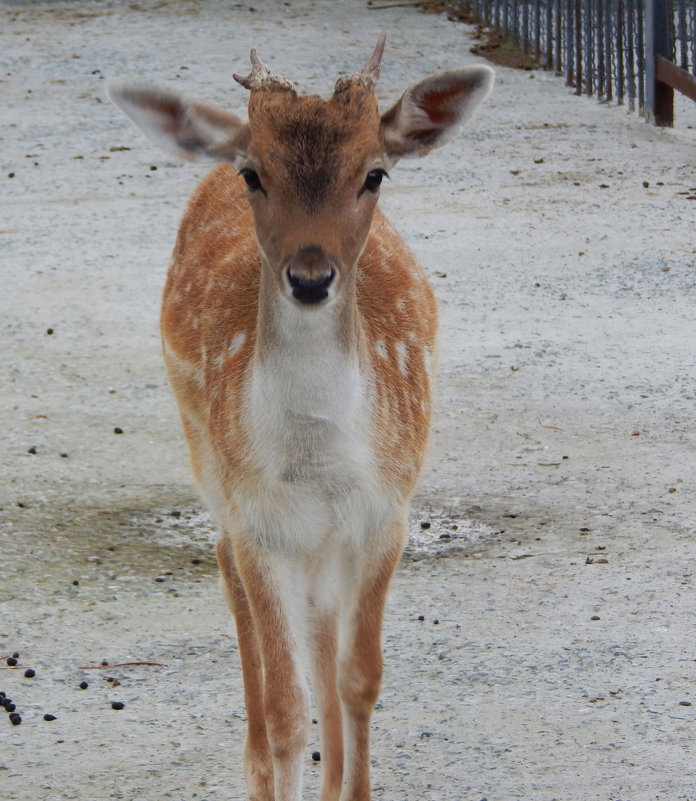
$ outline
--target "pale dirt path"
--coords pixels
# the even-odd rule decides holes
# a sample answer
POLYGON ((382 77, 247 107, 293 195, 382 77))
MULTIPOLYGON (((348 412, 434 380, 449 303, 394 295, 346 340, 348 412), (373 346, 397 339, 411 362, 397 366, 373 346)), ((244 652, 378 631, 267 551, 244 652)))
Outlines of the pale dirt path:
MULTIPOLYGON (((677 131, 656 131, 625 111, 573 97, 554 76, 499 70, 496 92, 460 141, 425 161, 398 165, 381 202, 432 274, 442 309, 442 365, 431 460, 414 503, 414 536, 429 515, 431 544, 412 545, 394 584, 385 632, 386 676, 374 727, 374 796, 384 799, 618 801, 696 799, 692 749, 696 677, 693 580, 695 518, 694 201, 694 107, 682 106, 677 131)), ((190 482, 183 443, 159 355, 156 309, 179 215, 203 168, 175 164, 155 151, 103 99, 103 76, 144 75, 243 111, 244 92, 232 86, 231 72, 243 70, 250 45, 307 91, 329 92, 337 72, 355 70, 370 52, 379 29, 390 31, 379 98, 390 103, 407 84, 434 70, 473 61, 467 28, 403 7, 370 11, 358 0, 252 4, 178 2, 156 4, 54 3, 0 6, 0 268, 2 479, 0 490, 0 655, 17 650, 38 676, 0 670, 0 687, 15 698, 25 720, 17 729, 0 717, 0 797, 21 801, 241 799, 242 703, 234 637, 218 595, 210 531, 190 482), (103 659, 166 664, 82 672, 103 659), (108 706, 114 697, 127 703, 119 713, 108 706)), ((317 773, 309 745, 307 798, 316 797, 317 773)))

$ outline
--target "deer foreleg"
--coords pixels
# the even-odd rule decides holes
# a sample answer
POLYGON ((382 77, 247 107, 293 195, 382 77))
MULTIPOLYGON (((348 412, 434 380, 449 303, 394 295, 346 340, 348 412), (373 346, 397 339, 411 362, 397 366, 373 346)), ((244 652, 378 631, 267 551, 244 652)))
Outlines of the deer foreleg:
POLYGON ((224 533, 217 544, 217 557, 220 570, 224 595, 235 619, 243 678, 248 727, 244 756, 244 767, 249 801, 274 801, 274 785, 272 759, 267 737, 263 700, 263 668, 257 639, 247 597, 235 564, 230 540, 224 533))
POLYGON ((345 622, 339 655, 338 683, 344 714, 344 761, 343 784, 340 801, 370 801, 370 789, 369 730, 371 715, 378 698, 382 672, 381 626, 389 583, 401 552, 401 538, 399 545, 381 558, 379 564, 372 571, 368 568, 360 578, 352 612, 345 622))
POLYGON ((314 618, 312 637, 314 675, 320 727, 320 747, 322 776, 320 801, 338 801, 341 790, 343 771, 343 746, 341 705, 337 685, 337 615, 333 612, 326 612, 314 618))
POLYGON ((293 625, 293 598, 297 593, 297 587, 292 587, 286 560, 253 551, 240 539, 235 542, 235 562, 242 580, 255 630, 263 668, 263 705, 267 738, 272 761, 275 796, 273 801, 302 801, 303 756, 309 733, 309 696, 298 653, 297 638, 293 625))

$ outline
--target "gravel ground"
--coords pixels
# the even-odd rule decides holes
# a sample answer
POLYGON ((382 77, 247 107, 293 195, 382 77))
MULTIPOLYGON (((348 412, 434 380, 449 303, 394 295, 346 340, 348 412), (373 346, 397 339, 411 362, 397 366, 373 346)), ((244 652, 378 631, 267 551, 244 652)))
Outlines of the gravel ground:
MULTIPOLYGON (((693 626, 696 509, 695 316, 696 106, 680 100, 675 130, 656 130, 627 109, 576 97, 552 74, 498 69, 496 90, 460 140, 423 161, 398 164, 380 201, 430 272, 441 304, 441 372, 430 462, 414 500, 412 538, 393 587, 384 636, 386 668, 382 696, 374 717, 374 798, 432 801, 632 801, 696 799, 692 746, 696 725, 696 645, 693 626)), ((361 67, 382 28, 390 32, 378 94, 385 105, 424 74, 471 61, 472 29, 400 4, 370 9, 359 0, 232 3, 153 2, 0 3, 0 331, 0 462, 0 657, 19 652, 19 668, 0 666, 0 687, 16 704, 21 726, 0 715, 0 796, 17 801, 124 799, 131 801, 243 799, 241 753, 245 723, 235 639, 218 591, 212 529, 189 478, 186 451, 163 370, 157 328, 159 297, 179 217, 204 168, 175 163, 152 148, 104 98, 105 77, 145 76, 243 112, 246 96, 230 76, 246 69, 249 47, 307 92, 329 93, 337 74, 361 67)), ((315 741, 307 749, 307 798, 317 796, 318 766, 310 760, 315 741)))

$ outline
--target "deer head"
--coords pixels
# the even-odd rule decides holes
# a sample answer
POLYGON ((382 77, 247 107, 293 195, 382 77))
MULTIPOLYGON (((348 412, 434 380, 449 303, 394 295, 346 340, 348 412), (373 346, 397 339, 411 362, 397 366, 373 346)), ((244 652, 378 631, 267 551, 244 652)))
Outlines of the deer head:
POLYGON ((493 71, 482 65, 438 73, 410 87, 392 108, 380 115, 374 89, 379 75, 386 34, 381 33, 371 58, 359 74, 338 79, 332 97, 299 96, 289 81, 274 74, 251 50, 252 73, 234 78, 250 92, 247 121, 219 108, 187 99, 174 92, 137 84, 111 83, 108 96, 154 141, 170 153, 184 158, 229 162, 235 165, 246 184, 264 267, 270 271, 280 295, 297 304, 314 305, 336 298, 354 279, 354 269, 367 237, 383 177, 400 158, 422 156, 456 136, 492 87, 493 71))

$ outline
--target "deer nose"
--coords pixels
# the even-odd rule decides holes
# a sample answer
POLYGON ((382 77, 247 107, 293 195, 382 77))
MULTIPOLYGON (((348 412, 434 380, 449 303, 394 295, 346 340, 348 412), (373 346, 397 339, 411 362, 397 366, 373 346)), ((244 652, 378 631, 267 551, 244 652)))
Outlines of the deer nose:
POLYGON ((335 277, 336 272, 332 264, 332 260, 326 252, 318 246, 312 245, 306 245, 299 248, 289 260, 286 273, 293 297, 302 303, 315 304, 325 300, 329 294, 329 289, 335 277))

